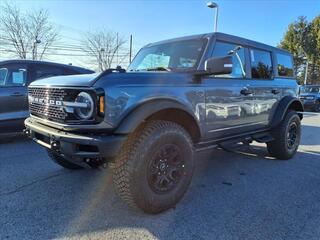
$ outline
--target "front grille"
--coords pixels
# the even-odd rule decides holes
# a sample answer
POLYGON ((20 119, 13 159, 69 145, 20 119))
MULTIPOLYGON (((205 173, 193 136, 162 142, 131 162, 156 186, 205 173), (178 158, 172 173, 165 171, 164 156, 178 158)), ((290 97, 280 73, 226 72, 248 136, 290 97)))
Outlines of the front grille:
POLYGON ((62 106, 54 104, 50 104, 50 102, 53 103, 65 101, 74 101, 76 97, 80 91, 73 89, 49 88, 28 88, 29 101, 29 105, 30 113, 35 116, 52 121, 63 123, 75 121, 77 120, 73 113, 67 113, 62 106), (35 99, 38 101, 30 101, 30 99, 35 99))

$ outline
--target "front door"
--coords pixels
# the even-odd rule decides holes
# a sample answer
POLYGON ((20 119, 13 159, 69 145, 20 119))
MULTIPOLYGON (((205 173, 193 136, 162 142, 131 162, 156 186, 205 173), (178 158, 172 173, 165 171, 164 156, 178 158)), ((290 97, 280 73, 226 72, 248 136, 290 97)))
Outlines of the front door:
POLYGON ((10 132, 12 131, 21 130, 23 127, 23 123, 24 119, 28 116, 28 111, 27 88, 27 66, 23 64, 7 64, 9 65, 0 66, 0 133, 10 132))
POLYGON ((229 54, 233 56, 233 69, 231 74, 218 75, 205 77, 201 80, 206 90, 205 102, 206 110, 206 138, 222 138, 241 133, 255 129, 256 119, 254 115, 254 90, 247 79, 246 66, 246 53, 247 49, 234 43, 221 42, 217 41, 213 51, 212 57, 221 57, 229 54))

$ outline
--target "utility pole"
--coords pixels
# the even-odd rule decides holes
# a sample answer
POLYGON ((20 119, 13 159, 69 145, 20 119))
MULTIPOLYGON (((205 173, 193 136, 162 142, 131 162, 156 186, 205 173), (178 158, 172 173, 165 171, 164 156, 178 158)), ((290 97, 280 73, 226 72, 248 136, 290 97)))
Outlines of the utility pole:
POLYGON ((129 55, 129 64, 131 64, 132 58, 132 33, 130 36, 130 40, 129 55))
POLYGON ((306 63, 305 74, 304 85, 307 85, 308 71, 309 66, 309 62, 307 58, 306 59, 306 63))

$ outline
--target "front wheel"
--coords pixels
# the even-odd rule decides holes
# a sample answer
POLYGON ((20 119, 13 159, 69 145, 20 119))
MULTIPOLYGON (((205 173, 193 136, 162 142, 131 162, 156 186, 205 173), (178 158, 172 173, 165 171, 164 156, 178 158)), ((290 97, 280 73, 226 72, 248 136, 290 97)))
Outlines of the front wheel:
POLYGON ((113 176, 115 187, 120 195, 129 205, 139 208, 148 213, 158 213, 173 207, 179 202, 188 188, 192 178, 194 168, 193 153, 193 145, 190 137, 186 130, 175 123, 166 121, 152 121, 141 127, 132 134, 124 145, 118 158, 113 166, 113 176))
POLYGON ((272 130, 272 134, 275 140, 267 143, 267 148, 270 155, 278 159, 285 160, 291 159, 296 153, 300 143, 301 133, 301 123, 299 115, 294 111, 289 111, 282 122, 279 126, 272 130))

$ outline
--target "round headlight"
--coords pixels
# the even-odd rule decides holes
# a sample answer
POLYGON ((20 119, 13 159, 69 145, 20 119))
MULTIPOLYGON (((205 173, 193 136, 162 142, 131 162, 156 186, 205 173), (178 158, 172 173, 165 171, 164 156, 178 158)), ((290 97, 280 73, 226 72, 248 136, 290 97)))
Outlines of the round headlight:
POLYGON ((80 105, 75 108, 75 112, 80 119, 87 120, 91 118, 93 114, 94 110, 94 102, 92 98, 89 93, 84 92, 80 92, 74 101, 80 105))

